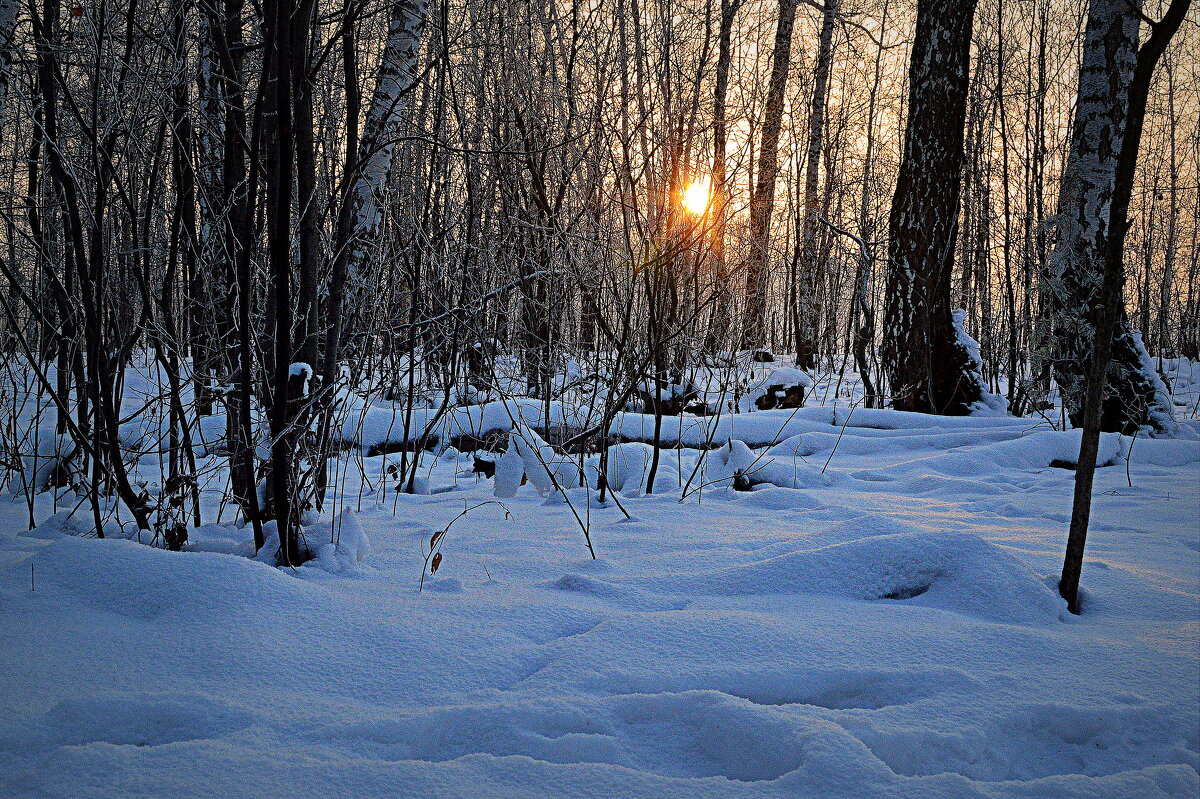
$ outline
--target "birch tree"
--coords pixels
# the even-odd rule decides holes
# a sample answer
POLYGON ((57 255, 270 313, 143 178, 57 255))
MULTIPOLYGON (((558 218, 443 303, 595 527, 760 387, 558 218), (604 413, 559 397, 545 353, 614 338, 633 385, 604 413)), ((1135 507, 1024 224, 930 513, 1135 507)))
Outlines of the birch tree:
MULTIPOLYGON (((1087 371, 1096 336, 1091 310, 1100 300, 1106 250, 1112 233, 1111 206, 1117 188, 1116 171, 1125 131, 1128 101, 1124 87, 1131 82, 1136 58, 1141 17, 1140 4, 1124 0, 1095 0, 1090 6, 1085 34, 1077 104, 1069 154, 1062 178, 1056 221, 1056 238, 1044 290, 1052 310, 1052 367, 1067 415, 1075 426, 1082 426, 1087 371)), ((1137 334, 1131 329, 1122 303, 1112 342, 1112 358, 1108 370, 1108 387, 1101 416, 1101 429, 1130 431, 1147 423, 1162 431, 1172 427, 1170 403, 1137 334)))
POLYGON ((376 86, 370 102, 359 147, 359 163, 348 166, 357 170, 351 194, 353 231, 345 266, 347 277, 354 283, 360 282, 369 263, 372 243, 378 234, 383 217, 384 192, 402 122, 418 78, 420 44, 426 21, 426 0, 396 0, 392 4, 388 35, 378 71, 376 86))
MULTIPOLYGON (((1071 521, 1059 590, 1073 614, 1082 612, 1078 590, 1090 517, 1093 482, 1098 456, 1106 373, 1116 353, 1116 333, 1125 310, 1121 297, 1125 271, 1124 258, 1125 241, 1129 226, 1129 209, 1151 80, 1159 59, 1178 30, 1191 5, 1191 0, 1174 0, 1160 22, 1151 22, 1152 34, 1139 51, 1136 46, 1140 24, 1140 14, 1133 24, 1134 58, 1125 83, 1111 87, 1127 112, 1120 145, 1114 160, 1114 189, 1109 196, 1107 220, 1111 223, 1105 244, 1099 301, 1093 309, 1091 319, 1094 331, 1093 351, 1088 361, 1080 449, 1077 464, 1071 521)), ((1108 17, 1111 0, 1094 0, 1092 9, 1097 17, 1108 17)))

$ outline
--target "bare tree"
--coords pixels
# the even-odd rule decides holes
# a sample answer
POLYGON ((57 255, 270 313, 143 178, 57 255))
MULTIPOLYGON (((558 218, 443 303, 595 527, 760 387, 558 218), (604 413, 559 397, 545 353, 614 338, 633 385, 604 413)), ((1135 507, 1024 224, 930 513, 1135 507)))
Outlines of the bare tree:
POLYGON ((750 239, 746 270, 747 299, 743 334, 745 343, 752 347, 768 344, 768 297, 771 274, 769 251, 771 219, 774 207, 776 184, 779 172, 778 155, 796 9, 799 0, 778 0, 778 15, 770 75, 761 127, 757 178, 751 194, 749 219, 750 239))
POLYGON ((796 305, 793 309, 797 362, 808 368, 816 367, 817 362, 821 315, 820 294, 822 283, 821 258, 817 248, 820 210, 818 193, 821 156, 825 142, 825 115, 833 55, 833 34, 839 11, 839 0, 825 0, 818 45, 810 107, 803 201, 803 215, 799 259, 800 268, 795 289, 796 305))

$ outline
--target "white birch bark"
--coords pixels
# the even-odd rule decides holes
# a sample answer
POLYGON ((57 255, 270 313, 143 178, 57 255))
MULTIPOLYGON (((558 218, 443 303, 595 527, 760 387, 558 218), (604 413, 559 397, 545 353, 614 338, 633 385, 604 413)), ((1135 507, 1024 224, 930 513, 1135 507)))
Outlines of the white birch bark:
POLYGON ((354 182, 352 194, 354 231, 351 239, 347 275, 352 286, 362 281, 365 268, 369 261, 372 242, 378 234, 383 215, 383 196, 403 118, 410 105, 409 98, 418 79, 420 44, 426 21, 426 0, 395 0, 392 5, 388 37, 379 68, 377 82, 366 117, 360 148, 360 168, 354 182))
MULTIPOLYGON (((1126 88, 1132 79, 1140 31, 1140 0, 1092 0, 1086 27, 1071 145, 1062 179, 1055 223, 1055 245, 1049 261, 1044 291, 1052 313, 1052 367, 1068 415, 1076 425, 1081 422, 1087 370, 1096 335, 1091 310, 1100 300, 1107 243, 1110 232, 1110 207, 1116 187, 1117 156, 1122 146, 1126 116, 1126 88)), ((1109 431, 1150 424, 1162 432, 1173 427, 1171 404, 1140 340, 1123 317, 1115 332, 1102 427, 1109 431)))

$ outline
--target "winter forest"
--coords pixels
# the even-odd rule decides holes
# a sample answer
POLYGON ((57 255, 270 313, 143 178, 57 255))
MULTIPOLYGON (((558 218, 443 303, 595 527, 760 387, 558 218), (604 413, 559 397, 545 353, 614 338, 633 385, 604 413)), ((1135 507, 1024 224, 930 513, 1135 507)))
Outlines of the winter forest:
POLYGON ((1173 797, 1200 796, 1200 10, 1188 0, 257 0, 0 0, 0 797, 92 798, 451 797, 1173 797))

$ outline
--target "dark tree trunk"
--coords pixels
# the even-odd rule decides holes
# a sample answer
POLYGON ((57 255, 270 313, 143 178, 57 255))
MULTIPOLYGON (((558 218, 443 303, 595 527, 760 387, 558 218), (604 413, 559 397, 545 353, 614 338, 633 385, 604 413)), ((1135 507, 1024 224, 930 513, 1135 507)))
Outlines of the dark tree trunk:
POLYGON ((347 174, 342 177, 344 186, 335 230, 335 252, 332 265, 327 312, 328 322, 321 374, 326 386, 338 379, 338 358, 341 342, 343 311, 343 301, 348 270, 348 256, 354 233, 354 181, 351 177, 359 159, 359 127, 361 100, 357 64, 357 16, 360 8, 357 0, 346 0, 343 7, 342 56, 342 69, 345 92, 346 137, 345 146, 345 159, 347 174))
POLYGON ((751 347, 768 344, 769 256, 770 227, 778 171, 778 153, 797 0, 779 0, 779 10, 770 77, 763 115, 756 184, 751 194, 749 211, 750 241, 747 265, 747 292, 744 337, 744 344, 751 347))
POLYGON ((303 0, 276 0, 266 5, 265 46, 263 77, 266 182, 267 258, 271 292, 272 350, 268 379, 267 414, 272 438, 269 488, 271 503, 280 541, 279 565, 295 566, 305 558, 299 547, 298 452, 302 428, 299 417, 302 384, 313 374, 294 368, 292 260, 293 220, 293 199, 304 187, 296 185, 298 176, 295 160, 301 141, 312 132, 302 130, 304 122, 301 97, 308 70, 307 45, 313 7, 303 0))
POLYGON ((825 138, 825 115, 833 55, 833 35, 840 0, 826 0, 815 68, 809 120, 809 132, 805 171, 800 267, 795 293, 794 324, 796 332, 796 347, 797 363, 807 368, 816 367, 822 314, 820 293, 823 276, 822 261, 817 241, 819 206, 818 192, 820 161, 825 138))
POLYGON ((974 0, 920 0, 910 68, 910 95, 903 158, 891 209, 883 357, 895 409, 950 415, 964 415, 982 396, 982 386, 973 361, 956 333, 951 306, 951 284, 959 206, 974 0))
MULTIPOLYGON (((300 51, 294 54, 292 73, 294 100, 298 224, 299 228, 297 305, 296 358, 310 366, 310 375, 319 374, 321 319, 319 297, 321 263, 321 237, 317 189, 317 148, 314 136, 315 123, 313 94, 315 89, 310 79, 307 29, 303 34, 297 34, 295 44, 300 51)), ((298 13, 311 19, 311 3, 301 0, 298 13)))
POLYGON ((230 353, 225 359, 231 372, 232 389, 227 402, 227 435, 230 463, 230 480, 233 497, 254 529, 255 546, 260 549, 265 542, 257 491, 251 407, 254 384, 252 311, 254 301, 251 253, 255 238, 253 209, 257 199, 258 170, 247 170, 248 147, 244 88, 243 0, 201 0, 217 74, 216 80, 217 104, 221 109, 221 171, 217 210, 209 212, 217 228, 210 234, 217 240, 211 251, 214 258, 215 303, 218 326, 228 325, 230 353))
POLYGON ((11 70, 14 59, 16 25, 19 0, 0 0, 0 123, 4 120, 7 105, 6 103, 11 76, 11 70))
POLYGON ((712 354, 718 351, 726 337, 731 323, 733 299, 725 255, 725 233, 729 195, 726 176, 727 112, 727 98, 733 51, 732 42, 732 28, 742 0, 721 0, 721 15, 718 38, 718 56, 715 68, 715 80, 713 110, 713 163, 711 181, 713 225, 712 232, 715 285, 711 323, 705 339, 705 349, 712 354))

